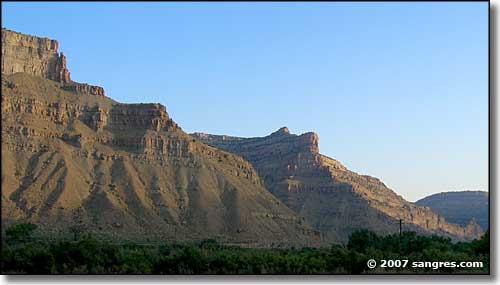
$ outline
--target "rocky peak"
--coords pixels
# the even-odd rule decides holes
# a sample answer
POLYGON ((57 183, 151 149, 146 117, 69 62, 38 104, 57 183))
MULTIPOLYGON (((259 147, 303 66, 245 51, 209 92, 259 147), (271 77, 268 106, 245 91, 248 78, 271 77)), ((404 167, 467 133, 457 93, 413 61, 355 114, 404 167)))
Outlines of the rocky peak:
POLYGON ((71 82, 70 73, 66 66, 67 62, 64 54, 58 52, 59 45, 57 41, 46 38, 42 38, 30 36, 4 29, 2 29, 2 74, 12 74, 20 72, 27 73, 32 75, 39 76, 63 83, 71 82))
POLYGON ((272 133, 271 136, 277 136, 286 135, 290 135, 290 132, 288 128, 287 127, 283 127, 278 130, 272 133))
POLYGON ((318 145, 319 141, 319 137, 316 133, 312 132, 303 133, 302 135, 291 134, 287 127, 282 127, 280 129, 261 139, 274 141, 277 140, 281 142, 281 146, 284 147, 293 149, 297 152, 302 152, 315 154, 319 154, 319 149, 318 145))
POLYGON ((472 218, 468 224, 465 229, 465 235, 470 236, 478 237, 482 235, 484 232, 484 231, 480 225, 478 224, 474 218, 472 218))
POLYGON ((70 73, 67 67, 67 61, 66 57, 63 53, 58 51, 59 43, 55 40, 27 35, 5 29, 2 28, 2 54, 1 73, 8 75, 18 73, 24 73, 49 79, 61 83, 63 89, 79 94, 87 94, 99 96, 104 96, 104 90, 102 87, 89 85, 75 82, 71 80, 70 73))

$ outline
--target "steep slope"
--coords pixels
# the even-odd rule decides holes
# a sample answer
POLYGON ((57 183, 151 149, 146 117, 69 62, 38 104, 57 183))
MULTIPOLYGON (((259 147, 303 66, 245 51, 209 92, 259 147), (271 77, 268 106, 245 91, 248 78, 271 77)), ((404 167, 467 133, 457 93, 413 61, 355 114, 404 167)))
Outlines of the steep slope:
POLYGON ((266 187, 276 196, 293 210, 306 218, 306 220, 323 234, 324 239, 331 241, 345 241, 355 229, 367 228, 382 234, 393 233, 399 230, 398 222, 400 218, 405 222, 404 230, 412 230, 426 234, 434 233, 451 236, 458 239, 472 239, 481 235, 481 229, 473 224, 466 228, 447 223, 442 217, 425 208, 406 201, 388 188, 376 178, 355 173, 347 169, 337 161, 319 153, 318 144, 319 139, 317 134, 311 132, 300 135, 291 134, 287 128, 282 128, 269 136, 254 138, 244 138, 196 133, 192 136, 205 143, 226 151, 239 155, 248 160, 256 169, 264 180, 266 187))
POLYGON ((157 104, 121 104, 103 96, 103 92, 96 92, 100 87, 77 83, 52 76, 52 67, 43 67, 52 61, 45 59, 48 52, 40 52, 44 56, 30 55, 33 50, 55 49, 52 55, 57 57, 57 42, 2 30, 2 166, 1 170, 2 196, 2 223, 7 224, 20 221, 37 223, 48 236, 69 235, 71 228, 105 238, 143 240, 183 240, 216 238, 223 242, 240 243, 250 246, 269 246, 273 244, 318 245, 319 234, 306 225, 303 220, 266 190, 251 164, 239 156, 221 151, 195 140, 184 132, 169 116, 164 106, 157 104))
POLYGON ((447 221, 461 225, 466 227, 473 219, 484 229, 489 229, 489 218, 488 214, 489 204, 488 198, 489 198, 488 192, 480 191, 453 191, 434 194, 421 199, 414 203, 417 205, 430 208, 433 211, 446 218, 447 221))

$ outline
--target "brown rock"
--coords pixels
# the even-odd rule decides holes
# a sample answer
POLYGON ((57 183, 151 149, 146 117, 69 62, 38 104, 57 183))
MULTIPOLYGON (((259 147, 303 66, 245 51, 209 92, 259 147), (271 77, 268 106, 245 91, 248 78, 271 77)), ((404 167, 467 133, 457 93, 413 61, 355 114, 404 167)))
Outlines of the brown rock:
POLYGON ((58 53, 58 41, 30 36, 4 29, 2 29, 2 74, 12 74, 20 72, 39 76, 63 83, 70 82, 70 74, 66 66, 66 58, 62 53, 58 53))
POLYGON ((73 83, 67 84, 62 86, 63 89, 74 93, 82 94, 86 94, 105 97, 103 96, 105 96, 104 88, 98 86, 94 86, 86 84, 71 82, 73 83))

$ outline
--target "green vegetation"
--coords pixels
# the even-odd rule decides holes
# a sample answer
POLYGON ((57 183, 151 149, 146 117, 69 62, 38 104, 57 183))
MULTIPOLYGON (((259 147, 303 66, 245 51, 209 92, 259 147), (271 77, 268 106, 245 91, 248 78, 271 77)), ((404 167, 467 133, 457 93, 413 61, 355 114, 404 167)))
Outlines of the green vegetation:
POLYGON ((452 273, 489 273, 489 232, 480 239, 470 242, 453 243, 450 239, 436 236, 428 237, 417 235, 413 232, 405 232, 401 237, 397 235, 379 236, 372 232, 364 230, 353 233, 346 246, 334 245, 328 248, 274 249, 251 249, 222 245, 213 240, 205 240, 199 243, 183 244, 141 245, 132 243, 112 244, 87 237, 79 240, 40 241, 32 238, 35 225, 19 224, 6 230, 2 244, 2 272, 8 274, 24 273, 35 274, 76 274, 80 273, 101 274, 111 273, 116 274, 294 274, 345 274, 410 273, 421 274, 452 273), (483 268, 412 268, 411 263, 415 261, 446 262, 479 261, 483 263, 483 268), (367 268, 368 259, 375 259, 380 266, 382 260, 397 260, 408 259, 410 263, 404 268, 367 268))

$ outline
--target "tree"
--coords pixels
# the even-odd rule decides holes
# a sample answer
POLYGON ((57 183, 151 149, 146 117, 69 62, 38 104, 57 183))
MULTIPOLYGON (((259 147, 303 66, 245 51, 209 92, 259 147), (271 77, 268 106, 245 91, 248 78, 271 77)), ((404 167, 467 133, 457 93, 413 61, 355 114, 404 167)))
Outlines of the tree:
POLYGON ((476 240, 472 242, 472 247, 475 253, 485 255, 490 253, 490 248, 489 244, 490 244, 489 234, 489 230, 478 240, 476 240))
POLYGON ((380 245, 380 237, 375 233, 371 231, 367 230, 359 230, 354 232, 350 235, 348 245, 347 243, 347 248, 361 253, 366 253, 366 251, 369 247, 378 248, 380 245))
POLYGON ((72 225, 69 227, 70 231, 73 235, 74 242, 75 241, 76 241, 80 238, 81 234, 85 229, 85 226, 83 222, 83 210, 82 208, 78 208, 73 212, 72 217, 72 225))
POLYGON ((23 223, 12 226, 6 230, 6 237, 8 241, 15 242, 26 242, 31 240, 32 239, 32 235, 34 231, 37 227, 36 225, 28 223, 23 223))

